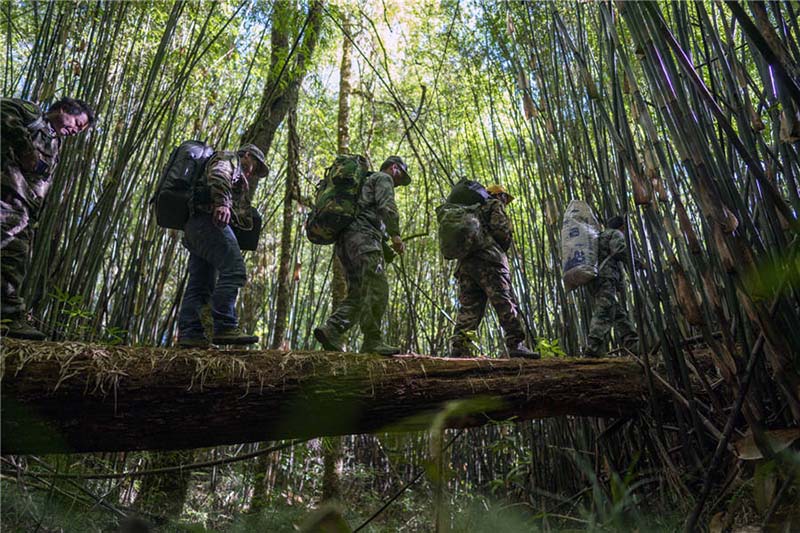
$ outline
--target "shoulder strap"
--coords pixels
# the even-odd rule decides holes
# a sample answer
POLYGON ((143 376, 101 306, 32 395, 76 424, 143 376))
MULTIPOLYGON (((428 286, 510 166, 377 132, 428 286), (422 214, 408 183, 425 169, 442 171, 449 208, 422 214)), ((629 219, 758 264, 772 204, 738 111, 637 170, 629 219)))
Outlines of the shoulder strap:
POLYGON ((597 269, 598 275, 602 270, 603 268, 606 264, 611 258, 610 254, 609 256, 608 254, 607 257, 602 261, 598 267, 598 271, 597 269))

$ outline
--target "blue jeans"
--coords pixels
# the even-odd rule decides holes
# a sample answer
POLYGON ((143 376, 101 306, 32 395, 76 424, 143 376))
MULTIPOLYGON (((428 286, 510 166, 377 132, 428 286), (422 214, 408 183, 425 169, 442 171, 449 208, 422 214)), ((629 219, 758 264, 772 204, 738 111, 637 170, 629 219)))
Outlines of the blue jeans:
POLYGON ((210 214, 199 213, 189 219, 185 227, 183 244, 190 252, 188 264, 189 275, 179 314, 179 338, 205 338, 201 317, 201 309, 210 301, 215 333, 236 327, 238 323, 235 307, 239 289, 244 286, 246 279, 245 265, 238 243, 231 227, 218 228, 213 222, 210 214))

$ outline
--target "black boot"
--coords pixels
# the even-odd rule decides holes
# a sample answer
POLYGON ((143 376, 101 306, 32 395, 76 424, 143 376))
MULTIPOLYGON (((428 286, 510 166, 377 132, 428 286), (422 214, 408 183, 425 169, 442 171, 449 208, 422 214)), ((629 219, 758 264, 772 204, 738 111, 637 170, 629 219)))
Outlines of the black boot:
POLYGON ((523 343, 519 343, 512 347, 508 347, 509 358, 520 358, 536 360, 541 358, 539 353, 531 350, 523 343))

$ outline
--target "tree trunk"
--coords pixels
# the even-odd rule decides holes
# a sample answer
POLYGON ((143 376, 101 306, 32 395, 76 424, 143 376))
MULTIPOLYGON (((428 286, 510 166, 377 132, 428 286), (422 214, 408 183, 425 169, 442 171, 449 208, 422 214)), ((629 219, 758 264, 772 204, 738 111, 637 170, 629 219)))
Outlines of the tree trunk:
POLYGON ((343 471, 342 442, 342 437, 338 436, 326 437, 322 439, 323 476, 322 481, 322 501, 341 499, 341 486, 340 479, 343 471))
POLYGON ((278 128, 297 97, 300 86, 307 71, 309 61, 317 44, 322 24, 322 2, 316 1, 311 4, 303 25, 297 30, 304 34, 294 50, 290 45, 290 29, 294 11, 291 2, 275 2, 273 6, 271 43, 272 47, 270 68, 257 115, 242 137, 242 143, 254 143, 266 153, 272 142, 278 128))
MULTIPOLYGON (((348 37, 351 27, 348 16, 344 16, 342 23, 343 31, 347 33, 342 38, 342 60, 340 66, 340 79, 337 124, 337 153, 341 154, 348 153, 350 149, 349 119, 350 111, 350 97, 352 90, 351 84, 352 66, 352 45, 348 37)), ((347 284, 343 266, 334 254, 333 258, 332 299, 332 308, 335 309, 341 301, 345 299, 347 291, 347 284)))
MULTIPOLYGON (((257 115, 242 137, 242 143, 253 143, 260 147, 266 154, 280 125, 287 113, 295 111, 301 84, 307 69, 307 64, 318 41, 322 20, 322 2, 315 2, 311 5, 303 26, 299 30, 303 35, 297 50, 292 50, 289 45, 290 28, 293 11, 292 4, 288 2, 277 2, 273 5, 270 68, 257 115)), ((274 332, 271 347, 278 348, 283 341, 290 298, 289 284, 290 280, 289 265, 291 253, 291 226, 293 221, 292 202, 297 172, 297 145, 294 124, 290 116, 290 129, 288 145, 289 161, 287 172, 287 186, 284 199, 284 224, 282 232, 278 295, 274 332)), ((256 514, 263 509, 266 499, 263 483, 267 458, 263 457, 258 460, 254 475, 256 484, 249 511, 256 514)))
MULTIPOLYGON (((190 483, 191 471, 180 471, 160 475, 144 476, 133 506, 138 510, 165 518, 176 519, 181 515, 190 483)), ((172 467, 193 462, 195 454, 191 449, 173 452, 157 452, 149 454, 150 460, 148 467, 153 469, 165 467, 172 467)))
POLYGON ((630 360, 547 359, 539 361, 492 359, 451 359, 420 356, 381 357, 354 353, 192 350, 2 340, 2 453, 41 453, 180 449, 259 441, 376 432, 425 430, 437 412, 446 406, 451 414, 444 427, 469 427, 512 418, 521 420, 557 416, 619 417, 634 414, 645 405, 646 389, 640 367, 630 360))
POLYGON ((273 327, 273 338, 270 345, 272 349, 280 349, 283 342, 286 329, 286 320, 291 302, 291 278, 292 240, 291 235, 294 222, 294 197, 298 176, 299 143, 296 130, 296 117, 297 95, 295 95, 295 99, 290 108, 288 120, 286 189, 284 194, 283 209, 283 226, 281 236, 275 321, 273 327))
POLYGON ((350 141, 349 126, 351 85, 352 65, 351 53, 352 47, 351 43, 349 39, 351 25, 347 16, 344 16, 342 22, 343 31, 346 33, 343 37, 342 42, 342 58, 340 66, 340 78, 338 106, 337 133, 337 147, 338 153, 348 153, 350 141))
MULTIPOLYGON (((346 14, 342 19, 343 36, 342 41, 342 58, 340 66, 340 77, 337 126, 337 153, 342 154, 349 152, 349 143, 350 139, 349 126, 352 62, 351 56, 352 46, 348 36, 352 33, 349 18, 346 14)), ((331 437, 323 440, 323 464, 322 501, 340 498, 340 476, 343 469, 342 448, 342 441, 340 437, 331 437)), ((343 265, 334 253, 333 260, 332 297, 332 311, 346 298, 347 288, 347 283, 343 265)))

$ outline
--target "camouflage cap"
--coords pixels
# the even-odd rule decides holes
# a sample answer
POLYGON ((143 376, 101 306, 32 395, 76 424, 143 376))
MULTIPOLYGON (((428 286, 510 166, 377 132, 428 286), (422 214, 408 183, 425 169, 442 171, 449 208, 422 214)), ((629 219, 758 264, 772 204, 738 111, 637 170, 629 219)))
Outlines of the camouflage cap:
POLYGON ((268 170, 263 152, 255 144, 245 144, 240 147, 238 151, 239 154, 248 153, 255 159, 258 165, 256 173, 258 177, 262 177, 266 175, 268 170))
POLYGON ((397 164, 400 168, 402 170, 402 174, 398 185, 402 186, 411 184, 411 178, 408 173, 408 169, 407 165, 400 156, 393 155, 388 157, 381 166, 381 170, 393 164, 397 164))

